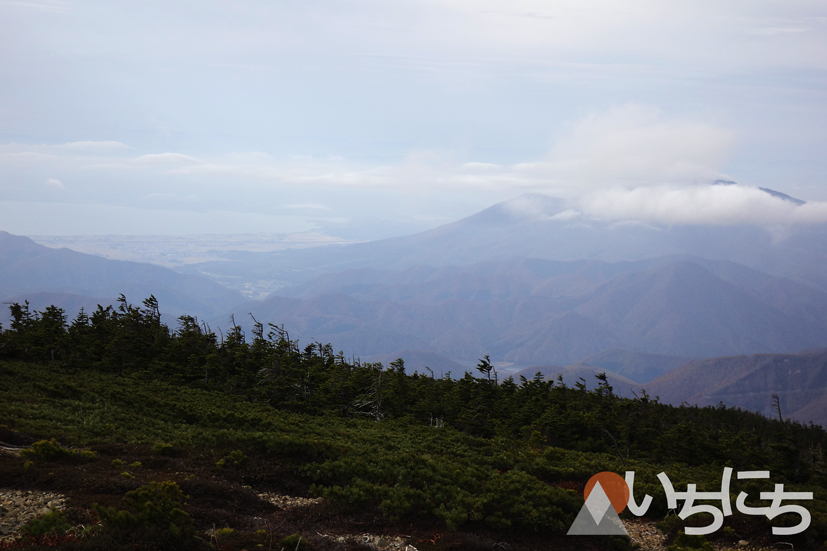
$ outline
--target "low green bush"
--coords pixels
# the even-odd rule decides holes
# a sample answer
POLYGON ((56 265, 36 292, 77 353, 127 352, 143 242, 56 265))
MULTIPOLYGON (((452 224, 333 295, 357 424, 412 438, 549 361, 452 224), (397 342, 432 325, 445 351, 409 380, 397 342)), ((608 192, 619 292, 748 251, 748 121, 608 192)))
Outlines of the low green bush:
POLYGON ((715 551, 715 549, 703 536, 695 535, 688 535, 681 531, 673 544, 667 547, 667 551, 715 551))
POLYGON ((668 535, 670 531, 677 526, 682 528, 686 522, 678 516, 674 514, 671 514, 666 516, 660 521, 655 524, 655 527, 663 533, 668 535))
POLYGON ((219 460, 214 464, 219 468, 223 468, 225 465, 232 464, 234 467, 239 468, 247 461, 248 457, 240 450, 235 450, 226 455, 228 456, 219 460))
POLYGON ((52 508, 50 512, 39 518, 34 519, 23 525, 20 529, 21 534, 28 537, 36 537, 53 534, 56 535, 62 535, 70 531, 71 527, 61 511, 52 508))
POLYGON ((94 509, 105 528, 117 530, 132 530, 144 528, 161 532, 174 541, 183 541, 191 538, 195 533, 190 515, 184 511, 187 496, 183 494, 175 482, 153 482, 138 489, 128 492, 123 500, 126 509, 119 509, 94 504, 94 509))
POLYGON ((228 461, 232 462, 235 467, 239 467, 248 459, 246 455, 240 450, 235 450, 230 453, 227 457, 228 461))
POLYGON ((97 459, 97 453, 87 450, 72 451, 62 446, 53 438, 50 440, 42 440, 32 444, 30 448, 24 449, 20 452, 21 456, 28 458, 32 458, 37 457, 49 461, 89 461, 97 459))
POLYGON ((308 551, 309 546, 307 542, 301 535, 297 534, 292 534, 282 539, 280 543, 282 548, 286 551, 308 551))
POLYGON ((169 456, 174 454, 174 449, 171 444, 162 442, 157 442, 159 443, 154 444, 151 450, 152 454, 164 455, 169 456))

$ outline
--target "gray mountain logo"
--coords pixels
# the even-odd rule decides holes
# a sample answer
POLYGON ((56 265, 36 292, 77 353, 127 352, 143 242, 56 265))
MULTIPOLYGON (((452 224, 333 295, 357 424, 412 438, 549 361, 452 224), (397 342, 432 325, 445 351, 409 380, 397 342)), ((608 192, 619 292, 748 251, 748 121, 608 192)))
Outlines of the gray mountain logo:
POLYGON ((592 477, 586 485, 585 502, 566 535, 629 535, 618 515, 625 509, 629 499, 629 490, 625 480, 615 473, 603 472, 592 477))

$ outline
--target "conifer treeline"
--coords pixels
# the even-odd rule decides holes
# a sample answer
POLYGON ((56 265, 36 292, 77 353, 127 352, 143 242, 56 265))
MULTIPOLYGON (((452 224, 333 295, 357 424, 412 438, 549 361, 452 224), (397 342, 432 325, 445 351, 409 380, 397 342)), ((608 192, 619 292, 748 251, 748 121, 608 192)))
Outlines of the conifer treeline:
POLYGON ((52 305, 41 312, 30 311, 28 303, 10 305, 11 327, 0 330, 0 358, 55 364, 70 370, 95 370, 161 379, 182 385, 219 390, 294 412, 370 418, 378 422, 395 418, 436 429, 447 423, 471 435, 497 437, 579 451, 611 453, 623 461, 632 459, 660 463, 682 462, 691 465, 729 465, 741 470, 770 468, 774 476, 801 483, 825 475, 823 455, 827 434, 819 427, 767 419, 757 414, 734 409, 665 406, 642 390, 635 400, 617 398, 604 376, 596 390, 589 392, 581 382, 570 388, 558 381, 545 381, 539 374, 532 379, 501 380, 487 357, 480 360, 476 374, 466 373, 459 379, 427 373, 406 374, 402 358, 387 366, 350 360, 333 352, 331 346, 313 342, 301 348, 282 327, 256 322, 249 338, 235 322, 228 334, 217 334, 191 316, 181 316, 174 331, 161 322, 157 299, 151 296, 138 308, 121 296, 116 308, 99 306, 90 316, 82 311, 69 323, 63 310, 52 305))

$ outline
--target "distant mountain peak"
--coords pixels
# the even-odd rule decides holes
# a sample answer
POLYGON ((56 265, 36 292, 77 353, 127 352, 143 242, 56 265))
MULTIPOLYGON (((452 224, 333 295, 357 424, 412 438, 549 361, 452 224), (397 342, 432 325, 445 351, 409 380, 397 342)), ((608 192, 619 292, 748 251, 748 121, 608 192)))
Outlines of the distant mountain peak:
POLYGON ((800 205, 806 204, 806 201, 801 200, 790 196, 781 192, 776 191, 768 188, 758 188, 762 191, 770 195, 795 204, 800 205))
MULTIPOLYGON (((806 201, 801 200, 781 192, 769 188, 759 187, 758 189, 774 197, 799 205, 806 204, 806 201)), ((736 181, 719 179, 712 182, 713 186, 726 186, 739 185, 736 181)))
POLYGON ((494 205, 463 220, 475 223, 494 224, 512 223, 519 221, 537 219, 547 219, 564 211, 568 208, 568 200, 536 193, 527 193, 517 197, 494 205))

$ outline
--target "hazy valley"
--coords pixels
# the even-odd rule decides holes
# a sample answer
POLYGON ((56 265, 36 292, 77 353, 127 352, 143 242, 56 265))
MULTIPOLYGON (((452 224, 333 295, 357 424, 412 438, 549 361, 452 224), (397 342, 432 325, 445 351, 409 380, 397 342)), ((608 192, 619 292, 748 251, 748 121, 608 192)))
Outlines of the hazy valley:
MULTIPOLYGON (((328 343, 347 356, 386 363, 403 356, 409 371, 461 374, 487 353, 503 378, 513 373, 531 378, 536 371, 555 377, 561 373, 569 386, 581 376, 590 383, 596 370, 608 372, 621 395, 631 396, 632 386, 658 389, 664 400, 696 400, 710 393, 677 395, 664 391, 664 375, 691 360, 767 353, 790 354, 827 345, 827 233, 820 226, 789 230, 784 236, 756 226, 663 226, 618 224, 559 216, 568 209, 564 200, 528 194, 459 221, 418 234, 369 242, 319 245, 329 238, 301 236, 272 243, 261 237, 207 238, 187 244, 183 239, 155 239, 163 246, 152 248, 150 239, 124 245, 131 257, 158 261, 158 250, 168 251, 171 243, 179 248, 179 262, 165 266, 107 259, 70 250, 49 248, 5 233, 0 240, 0 292, 5 302, 29 300, 35 310, 55 303, 73 316, 82 305, 89 312, 99 303, 112 305, 120 292, 135 303, 152 294, 158 298, 167 324, 185 312, 226 333, 232 319, 249 333, 254 320, 281 325, 300 341, 328 343), (261 282, 278 282, 276 291, 260 300, 248 300, 239 290, 261 289, 261 282)), ((783 389, 769 386, 748 404, 729 392, 723 402, 767 412, 767 396, 783 389)), ((827 423, 820 408, 804 409, 810 398, 790 396, 789 415, 814 415, 813 420, 827 423)), ((107 238, 110 251, 120 248, 107 238)))

